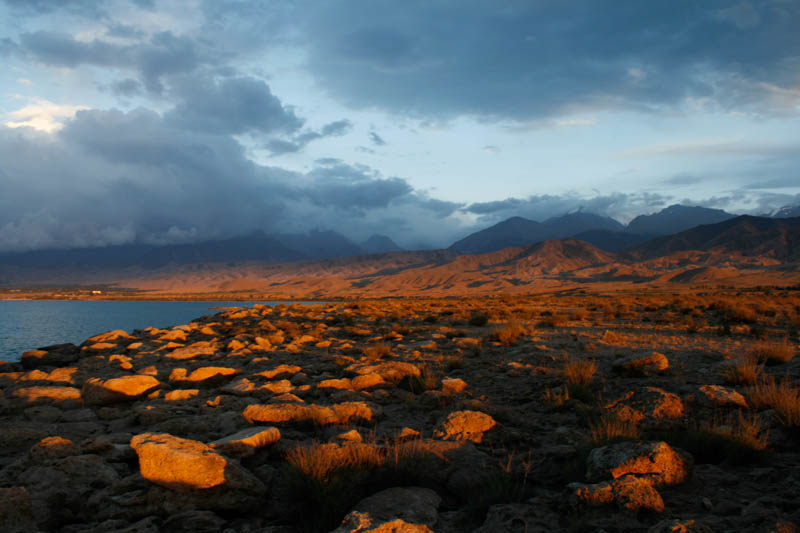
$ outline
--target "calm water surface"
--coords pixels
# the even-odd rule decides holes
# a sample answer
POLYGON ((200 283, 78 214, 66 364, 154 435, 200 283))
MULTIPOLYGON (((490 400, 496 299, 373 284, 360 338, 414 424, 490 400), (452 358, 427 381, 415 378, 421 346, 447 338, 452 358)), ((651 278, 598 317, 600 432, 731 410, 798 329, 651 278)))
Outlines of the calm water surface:
POLYGON ((274 305, 283 302, 224 302, 122 301, 0 301, 0 360, 19 361, 22 352, 49 345, 70 342, 78 345, 89 337, 109 330, 120 329, 130 332, 135 329, 143 329, 150 326, 161 328, 185 324, 198 317, 217 313, 211 307, 251 307, 255 303, 274 305))

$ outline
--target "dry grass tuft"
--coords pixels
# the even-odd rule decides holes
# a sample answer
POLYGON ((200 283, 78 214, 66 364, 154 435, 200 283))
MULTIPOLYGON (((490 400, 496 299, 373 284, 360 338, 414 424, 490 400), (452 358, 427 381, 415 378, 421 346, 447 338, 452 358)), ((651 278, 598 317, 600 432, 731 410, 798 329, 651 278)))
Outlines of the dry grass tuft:
POLYGON ((374 344, 370 345, 363 348, 363 354, 366 359, 371 360, 378 360, 383 358, 391 354, 391 346, 386 343, 381 342, 374 344))
POLYGON ((594 421, 590 421, 589 425, 592 445, 596 447, 620 440, 634 440, 640 438, 640 432, 638 426, 633 422, 628 420, 624 420, 613 414, 605 414, 594 421))
POLYGON ((760 364, 759 358, 752 354, 748 354, 739 358, 733 363, 726 366, 720 372, 721 376, 725 382, 731 385, 752 384, 756 382, 763 370, 763 364, 760 364))
POLYGON ((570 400, 570 396, 568 387, 560 387, 555 390, 548 388, 546 388, 543 399, 543 401, 553 407, 560 407, 570 400))
POLYGON ((516 344, 520 337, 521 337, 527 333, 526 329, 520 322, 509 322, 508 324, 494 329, 487 337, 488 340, 498 342, 505 346, 510 346, 516 344))
POLYGON ((567 361, 564 366, 563 372, 566 383, 576 385, 589 385, 593 380, 597 369, 594 361, 586 359, 575 361, 567 361))
POLYGON ((775 365, 785 363, 791 360, 795 355, 795 348, 786 340, 779 342, 768 342, 766 341, 758 343, 751 353, 755 357, 760 361, 768 365, 775 365))
POLYGON ((775 378, 769 377, 758 382, 746 391, 746 397, 751 406, 756 409, 769 408, 774 409, 780 423, 785 427, 800 428, 800 389, 791 383, 788 378, 778 382, 775 378))

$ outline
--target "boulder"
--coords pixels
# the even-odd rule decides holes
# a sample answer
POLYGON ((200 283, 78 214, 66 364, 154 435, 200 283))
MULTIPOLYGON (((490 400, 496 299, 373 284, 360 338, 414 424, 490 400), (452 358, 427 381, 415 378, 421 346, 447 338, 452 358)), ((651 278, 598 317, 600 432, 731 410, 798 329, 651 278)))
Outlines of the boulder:
POLYGON ((643 377, 657 375, 663 372, 669 368, 669 361, 664 354, 657 352, 653 352, 649 355, 642 356, 636 355, 625 358, 613 364, 613 370, 625 374, 643 377))
POLYGON ((211 447, 200 442, 176 437, 169 434, 159 434, 145 433, 132 437, 130 444, 138 455, 140 470, 143 477, 156 484, 173 490, 208 489, 214 487, 224 487, 229 489, 252 490, 264 489, 260 482, 248 471, 235 462, 220 455, 211 447))
POLYGON ((631 474, 647 479, 654 486, 665 484, 670 485, 684 482, 689 476, 693 463, 691 456, 686 452, 671 447, 665 442, 654 441, 648 442, 628 441, 613 444, 593 449, 588 455, 586 478, 591 482, 618 478, 631 474))
POLYGON ((254 376, 259 376, 264 378, 270 380, 274 379, 279 376, 291 376, 297 373, 303 371, 301 367, 295 365, 291 365, 281 364, 275 368, 270 370, 254 374, 254 376))
POLYGON ((438 520, 438 508, 442 499, 431 489, 415 487, 399 487, 384 490, 360 501, 355 507, 344 519, 341 526, 331 533, 355 533, 359 532, 390 533, 426 533, 433 532, 438 520))
POLYGON ((136 400, 146 396, 162 385, 155 377, 144 375, 130 375, 104 380, 97 378, 92 378, 86 381, 83 386, 83 398, 86 403, 92 405, 99 405, 136 400))
POLYGON ((484 413, 476 411, 465 410, 451 413, 441 419, 434 430, 434 436, 446 440, 466 440, 478 443, 482 441, 484 433, 495 427, 496 423, 492 417, 484 413))

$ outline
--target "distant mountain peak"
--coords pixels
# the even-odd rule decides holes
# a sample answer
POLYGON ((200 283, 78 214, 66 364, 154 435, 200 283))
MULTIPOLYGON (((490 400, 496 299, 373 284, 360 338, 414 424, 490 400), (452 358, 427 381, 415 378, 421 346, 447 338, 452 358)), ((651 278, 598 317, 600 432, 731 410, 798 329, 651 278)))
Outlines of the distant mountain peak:
POLYGON ((628 224, 627 231, 631 233, 660 235, 674 234, 701 225, 718 223, 736 217, 723 210, 698 206, 690 206, 678 204, 673 204, 656 213, 648 215, 639 215, 628 224))

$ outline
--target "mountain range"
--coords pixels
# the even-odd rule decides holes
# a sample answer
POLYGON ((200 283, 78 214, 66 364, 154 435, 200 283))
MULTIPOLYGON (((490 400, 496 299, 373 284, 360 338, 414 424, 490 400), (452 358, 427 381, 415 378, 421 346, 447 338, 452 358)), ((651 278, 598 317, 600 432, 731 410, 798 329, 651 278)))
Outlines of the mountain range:
MULTIPOLYGON (((540 288, 567 283, 630 282, 695 282, 699 279, 716 280, 760 272, 773 280, 777 270, 797 273, 800 260, 800 218, 734 216, 719 210, 673 205, 657 214, 635 218, 627 227, 610 218, 579 211, 539 223, 518 216, 472 234, 443 250, 404 252, 388 237, 377 235, 358 245, 334 231, 315 231, 303 234, 269 234, 259 231, 241 237, 190 244, 160 246, 137 244, 73 250, 52 250, 0 254, 0 286, 106 284, 158 291, 269 291, 286 296, 346 294, 398 294, 436 290, 477 292, 540 288), (654 235, 706 219, 715 220, 669 235, 654 235), (647 229, 653 233, 637 233, 631 229, 647 229), (295 287, 285 294, 289 283, 295 287)), ((775 216, 792 211, 782 209, 775 216)))

